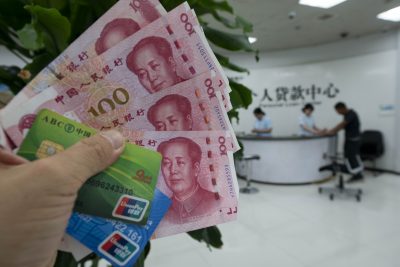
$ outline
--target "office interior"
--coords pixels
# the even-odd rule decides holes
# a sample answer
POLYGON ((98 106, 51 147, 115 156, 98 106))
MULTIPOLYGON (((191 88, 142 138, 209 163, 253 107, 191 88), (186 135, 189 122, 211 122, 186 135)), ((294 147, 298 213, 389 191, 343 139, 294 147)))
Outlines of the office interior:
MULTIPOLYGON (((243 146, 243 158, 235 160, 240 189, 244 189, 239 196, 238 220, 220 225, 224 246, 220 249, 211 249, 183 234, 152 241, 152 251, 145 264, 152 267, 215 266, 292 267, 399 266, 400 258, 400 97, 400 14, 393 19, 377 17, 380 13, 395 8, 400 13, 400 0, 346 0, 326 9, 301 3, 297 0, 228 0, 236 12, 254 24, 254 31, 251 35, 254 48, 259 49, 259 62, 251 54, 222 52, 232 60, 249 69, 249 73, 226 72, 229 77, 251 88, 253 101, 249 108, 239 110, 239 120, 233 120, 233 127, 243 146), (361 124, 361 142, 360 155, 363 160, 363 179, 353 183, 346 183, 353 175, 345 170, 320 170, 324 166, 339 164, 345 159, 343 147, 345 140, 344 129, 335 135, 301 136, 299 121, 304 105, 310 103, 314 106, 313 116, 317 127, 331 129, 343 120, 334 107, 340 101, 357 113, 361 124), (259 106, 272 122, 271 136, 262 136, 252 133, 256 119, 253 112, 259 106), (322 188, 337 188, 356 189, 361 194, 351 195, 322 192, 322 188), (362 139, 366 130, 378 134, 371 140, 362 139)), ((18 59, 4 50, 0 50, 3 65, 20 64, 18 59)))

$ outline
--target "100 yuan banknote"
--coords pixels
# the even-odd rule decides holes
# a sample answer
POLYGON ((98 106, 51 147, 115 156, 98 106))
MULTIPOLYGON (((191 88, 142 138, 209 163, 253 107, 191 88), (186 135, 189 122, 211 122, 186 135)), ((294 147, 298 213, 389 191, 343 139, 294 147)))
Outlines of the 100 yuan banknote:
POLYGON ((172 204, 161 224, 156 230, 155 237, 162 237, 172 235, 231 221, 236 219, 238 208, 238 188, 233 159, 233 155, 230 149, 229 138, 226 132, 217 131, 185 132, 139 132, 124 130, 123 135, 131 142, 159 152, 163 158, 161 165, 161 174, 158 180, 157 188, 171 197, 172 204))
MULTIPOLYGON (((159 91, 197 76, 206 71, 214 71, 218 78, 217 87, 228 102, 228 98, 226 95, 229 90, 228 81, 223 71, 202 34, 195 15, 188 5, 184 3, 153 23, 147 26, 145 30, 140 31, 122 41, 99 56, 88 60, 78 71, 71 71, 64 74, 65 78, 52 86, 60 94, 53 100, 60 104, 73 103, 81 103, 88 100, 95 92, 98 96, 107 97, 112 110, 118 106, 125 105, 142 97, 159 91), (115 91, 119 88, 123 88, 130 94, 124 95, 115 91)), ((89 111, 95 115, 103 113, 96 106, 89 111)))
POLYGON ((87 61, 91 58, 101 54, 124 39, 136 33, 152 22, 165 15, 167 13, 158 0, 120 0, 73 42, 52 62, 35 77, 10 103, 8 107, 16 107, 23 103, 28 99, 42 91, 62 79, 64 74, 70 71, 76 71, 87 61))
MULTIPOLYGON (((3 113, 4 117, 2 122, 7 131, 8 135, 18 147, 37 112, 43 109, 49 109, 96 129, 102 130, 119 127, 143 131, 187 131, 222 130, 230 132, 235 145, 235 150, 240 149, 222 102, 219 90, 215 88, 219 82, 214 72, 208 71, 196 77, 142 98, 134 102, 111 109, 107 98, 102 98, 95 94, 81 105, 73 105, 69 102, 64 105, 53 101, 58 92, 51 87, 31 99, 20 108, 15 110, 11 114, 3 113), (89 111, 94 107, 106 112, 97 116, 89 111)), ((128 95, 127 91, 122 88, 117 88, 118 95, 128 95)))

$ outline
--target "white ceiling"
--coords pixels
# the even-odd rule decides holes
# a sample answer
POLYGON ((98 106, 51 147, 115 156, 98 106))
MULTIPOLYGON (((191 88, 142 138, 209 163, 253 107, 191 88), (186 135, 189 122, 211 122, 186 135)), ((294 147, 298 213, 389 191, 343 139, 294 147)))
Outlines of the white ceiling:
MULTIPOLYGON (((324 9, 300 5, 298 4, 298 0, 227 0, 233 6, 236 13, 254 24, 254 32, 250 35, 257 37, 258 41, 253 46, 261 51, 280 50, 321 44, 336 41, 342 39, 341 33, 348 32, 347 38, 352 38, 373 33, 387 31, 399 27, 399 23, 384 21, 376 18, 376 14, 400 5, 400 0, 349 0, 330 9, 324 9), (319 19, 320 16, 332 15, 331 18, 324 20, 319 19), (289 13, 294 11, 296 15, 293 19, 289 19, 289 13)), ((210 25, 217 28, 227 30, 211 20, 210 25)))

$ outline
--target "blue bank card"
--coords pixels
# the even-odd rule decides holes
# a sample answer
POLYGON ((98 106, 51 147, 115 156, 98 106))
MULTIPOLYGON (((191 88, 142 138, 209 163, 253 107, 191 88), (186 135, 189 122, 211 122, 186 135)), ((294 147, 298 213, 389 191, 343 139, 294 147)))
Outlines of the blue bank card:
POLYGON ((114 266, 124 267, 134 265, 144 248, 150 238, 171 204, 171 200, 156 188, 153 200, 153 204, 146 225, 142 226, 134 224, 129 224, 119 221, 92 216, 75 212, 72 215, 66 230, 70 235, 92 250, 101 257, 106 259, 114 266))

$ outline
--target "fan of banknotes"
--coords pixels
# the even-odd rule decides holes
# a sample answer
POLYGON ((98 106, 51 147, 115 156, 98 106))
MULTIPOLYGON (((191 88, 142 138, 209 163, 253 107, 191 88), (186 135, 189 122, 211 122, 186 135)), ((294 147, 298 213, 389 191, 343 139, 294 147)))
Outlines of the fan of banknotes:
POLYGON ((96 132, 117 128, 130 143, 123 155, 113 166, 88 181, 81 190, 61 249, 74 252, 78 258, 93 251, 116 266, 132 266, 137 259, 149 239, 168 236, 214 225, 236 219, 238 202, 238 188, 232 154, 240 149, 226 113, 231 109, 228 80, 210 48, 194 12, 186 2, 168 13, 157 0, 120 0, 27 85, 0 114, 2 127, 14 147, 19 148, 19 154, 30 159, 46 157, 63 150, 71 144, 96 132))

